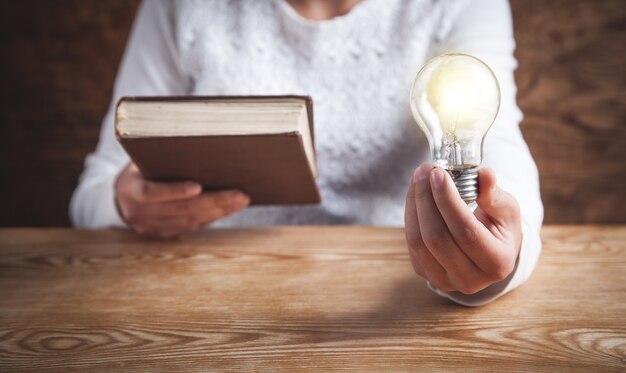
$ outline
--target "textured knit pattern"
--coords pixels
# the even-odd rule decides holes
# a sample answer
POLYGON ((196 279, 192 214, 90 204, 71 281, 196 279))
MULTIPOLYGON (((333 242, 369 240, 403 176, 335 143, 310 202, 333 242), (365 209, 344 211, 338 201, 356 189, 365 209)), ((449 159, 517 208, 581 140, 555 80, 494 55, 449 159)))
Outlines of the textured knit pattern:
POLYGON ((442 5, 429 2, 404 2, 380 0, 367 1, 359 5, 348 15, 324 22, 314 23, 305 20, 283 1, 231 2, 219 1, 212 2, 198 1, 185 4, 179 9, 177 30, 183 69, 193 77, 193 94, 307 94, 313 96, 319 184, 324 202, 322 206, 288 207, 254 207, 218 222, 214 225, 317 224, 338 223, 355 224, 402 225, 406 185, 412 171, 425 156, 427 144, 410 115, 407 99, 411 81, 425 59, 435 30, 442 29, 442 5))

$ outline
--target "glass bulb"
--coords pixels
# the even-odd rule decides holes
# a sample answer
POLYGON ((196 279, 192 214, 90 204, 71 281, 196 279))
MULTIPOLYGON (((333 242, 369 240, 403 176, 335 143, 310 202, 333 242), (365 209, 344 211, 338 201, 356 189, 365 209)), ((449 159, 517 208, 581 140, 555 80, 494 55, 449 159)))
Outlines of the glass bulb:
POLYGON ((482 161, 482 148, 485 136, 497 116, 500 104, 500 88, 495 74, 484 62, 474 56, 458 53, 452 53, 438 56, 428 61, 418 73, 411 89, 410 102, 414 118, 424 132, 428 140, 433 160, 436 165, 448 171, 452 177, 463 200, 469 204, 477 198, 477 178, 478 168, 482 161))

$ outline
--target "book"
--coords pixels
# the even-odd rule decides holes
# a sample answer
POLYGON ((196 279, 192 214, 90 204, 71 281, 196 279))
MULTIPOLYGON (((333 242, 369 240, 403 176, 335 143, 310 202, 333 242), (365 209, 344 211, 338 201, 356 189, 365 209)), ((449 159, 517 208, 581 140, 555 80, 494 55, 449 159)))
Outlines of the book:
POLYGON ((191 180, 201 183, 206 190, 238 189, 250 195, 252 205, 285 204, 313 204, 322 202, 316 181, 317 173, 314 142, 312 102, 310 96, 286 96, 191 96, 169 97, 124 97, 117 103, 115 131, 117 139, 146 179, 157 181, 170 181, 191 180))

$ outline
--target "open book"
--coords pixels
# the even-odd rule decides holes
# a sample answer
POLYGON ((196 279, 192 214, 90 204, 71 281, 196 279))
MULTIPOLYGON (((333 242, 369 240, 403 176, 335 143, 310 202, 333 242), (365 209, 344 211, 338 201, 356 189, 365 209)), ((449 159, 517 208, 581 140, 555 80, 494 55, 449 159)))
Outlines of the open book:
POLYGON ((118 102, 115 127, 118 140, 146 179, 160 181, 194 180, 202 184, 206 190, 237 189, 247 193, 251 198, 251 204, 304 204, 319 203, 321 198, 316 182, 317 173, 313 134, 312 99, 307 96, 183 96, 179 97, 124 97, 118 102))

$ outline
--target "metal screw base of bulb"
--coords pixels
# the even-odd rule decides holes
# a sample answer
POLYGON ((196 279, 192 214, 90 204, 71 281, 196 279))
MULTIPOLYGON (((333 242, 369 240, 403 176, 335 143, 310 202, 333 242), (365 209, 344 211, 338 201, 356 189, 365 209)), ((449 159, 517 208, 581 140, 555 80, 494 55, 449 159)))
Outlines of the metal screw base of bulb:
POLYGON ((476 201, 478 194, 478 175, 479 167, 475 166, 468 166, 470 167, 459 169, 449 169, 446 171, 450 174, 461 197, 468 205, 476 201))

